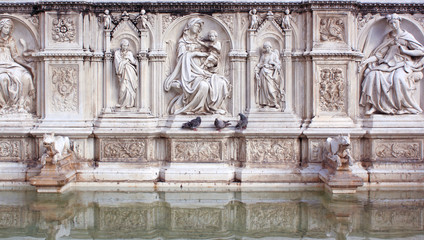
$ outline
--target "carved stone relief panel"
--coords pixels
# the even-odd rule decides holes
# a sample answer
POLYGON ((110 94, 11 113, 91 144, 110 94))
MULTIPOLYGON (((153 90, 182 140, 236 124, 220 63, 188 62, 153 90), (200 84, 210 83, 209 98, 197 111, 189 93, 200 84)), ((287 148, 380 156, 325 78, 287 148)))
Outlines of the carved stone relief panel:
POLYGON ((318 79, 319 77, 319 107, 321 111, 332 112, 341 112, 345 111, 346 85, 344 75, 344 68, 337 66, 321 66, 320 69, 318 79))
POLYGON ((171 208, 171 229, 175 231, 181 230, 192 231, 208 231, 206 232, 219 231, 225 229, 224 222, 225 224, 225 216, 223 210, 224 209, 201 208, 190 209, 186 208, 171 208))
POLYGON ((287 166, 288 163, 295 164, 298 158, 298 150, 297 141, 294 139, 248 139, 246 145, 247 151, 246 149, 247 155, 246 160, 247 164, 259 164, 264 167, 268 165, 282 165, 287 166))
POLYGON ((322 161, 322 154, 323 154, 322 150, 323 143, 326 141, 323 139, 313 139, 309 140, 310 147, 309 148, 310 154, 309 154, 310 156, 308 160, 308 162, 313 163, 318 163, 322 161))
POLYGON ((113 139, 101 139, 100 149, 101 153, 101 162, 144 162, 148 161, 148 139, 113 139))
POLYGON ((390 161, 401 162, 406 160, 409 161, 414 161, 421 162, 423 161, 422 150, 422 141, 416 140, 404 140, 400 141, 386 140, 376 140, 373 142, 374 150, 373 148, 374 154, 374 158, 378 161, 390 161))
POLYGON ((166 45, 167 57, 165 65, 165 72, 167 76, 164 80, 163 84, 163 88, 166 93, 165 98, 168 114, 174 115, 183 114, 226 114, 229 110, 232 86, 227 69, 230 65, 228 55, 231 46, 229 34, 223 26, 216 19, 208 17, 194 17, 181 19, 175 26, 173 31, 168 31, 164 39, 166 45), (188 61, 192 64, 181 64, 188 61), (185 72, 189 74, 180 74, 185 72))
POLYGON ((25 227, 26 221, 28 217, 23 207, 2 206, 0 208, 0 228, 12 228, 25 227))
POLYGON ((82 47, 82 34, 81 36, 82 29, 81 18, 79 14, 62 14, 58 15, 57 13, 47 13, 46 18, 46 30, 45 28, 47 42, 46 49, 63 49, 66 45, 66 49, 77 49, 82 47))
POLYGON ((283 232, 296 232, 298 229, 300 219, 298 218, 300 209, 297 204, 298 203, 282 203, 278 204, 270 203, 263 203, 257 204, 250 206, 246 206, 246 231, 255 231, 262 230, 260 231, 283 232))
POLYGON ((331 42, 344 41, 345 37, 345 23, 344 18, 338 17, 321 17, 320 20, 319 25, 320 41, 327 41, 331 42))
POLYGON ((18 161, 22 159, 25 152, 26 152, 24 148, 24 143, 22 140, 14 139, 0 139, 0 161, 18 161))
POLYGON ((78 112, 78 107, 79 103, 78 94, 79 70, 79 66, 76 64, 70 64, 68 65, 50 65, 50 77, 52 84, 52 97, 50 100, 50 104, 52 112, 78 112))
POLYGON ((171 162, 194 162, 198 163, 202 162, 221 163, 225 161, 224 154, 225 156, 226 148, 224 141, 208 139, 199 139, 195 140, 172 140, 171 147, 171 162))
POLYGON ((371 214, 370 230, 375 231, 380 231, 407 230, 405 229, 411 230, 415 230, 419 231, 422 230, 422 224, 423 224, 422 220, 421 211, 417 211, 413 206, 409 209, 405 208, 400 211, 397 209, 393 209, 385 207, 371 210, 371 214))
POLYGON ((110 231, 117 230, 134 230, 132 231, 147 230, 148 222, 151 221, 148 216, 154 216, 154 214, 148 214, 151 212, 151 208, 147 206, 144 208, 136 207, 121 207, 117 208, 111 207, 101 207, 99 215, 100 222, 99 227, 102 230, 110 231))

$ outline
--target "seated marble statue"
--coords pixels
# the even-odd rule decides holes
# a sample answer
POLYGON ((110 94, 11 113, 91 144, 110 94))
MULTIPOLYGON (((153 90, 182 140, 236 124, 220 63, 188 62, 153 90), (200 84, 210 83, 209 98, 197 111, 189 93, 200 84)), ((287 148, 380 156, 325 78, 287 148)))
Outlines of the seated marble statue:
POLYGON ((30 67, 25 65, 18 53, 15 41, 11 34, 14 28, 13 20, 6 18, 0 20, 0 113, 9 112, 29 112, 31 109, 35 95, 35 91, 32 73, 31 75, 30 67))
POLYGON ((413 97, 413 92, 415 89, 415 82, 419 80, 423 77, 422 71, 424 63, 424 46, 414 38, 412 34, 400 28, 400 17, 396 14, 386 16, 392 30, 385 37, 382 43, 372 52, 370 57, 362 62, 362 67, 368 65, 364 73, 364 79, 362 83, 362 91, 360 104, 365 107, 365 115, 370 115, 374 113, 395 114, 412 114, 421 113, 422 109, 413 97))
POLYGON ((177 92, 176 97, 172 99, 169 105, 168 110, 170 114, 224 114, 227 112, 225 106, 225 101, 229 96, 229 83, 227 79, 220 75, 210 72, 204 64, 211 55, 212 48, 205 48, 204 44, 199 37, 204 23, 200 18, 192 18, 186 24, 181 37, 178 42, 177 59, 177 63, 174 70, 166 79, 164 83, 164 90, 168 92, 172 89, 177 92))
POLYGON ((278 109, 280 108, 280 105, 282 94, 280 90, 280 67, 281 63, 279 59, 278 51, 273 51, 272 46, 270 42, 264 42, 263 47, 264 51, 260 58, 259 62, 255 68, 256 88, 256 93, 257 103, 262 107, 270 107, 278 109))
POLYGON ((114 57, 116 72, 119 82, 119 96, 118 103, 115 107, 129 108, 134 107, 136 102, 136 92, 138 88, 138 79, 136 67, 136 61, 132 53, 129 49, 129 41, 124 38, 121 42, 121 49, 116 51, 114 57))

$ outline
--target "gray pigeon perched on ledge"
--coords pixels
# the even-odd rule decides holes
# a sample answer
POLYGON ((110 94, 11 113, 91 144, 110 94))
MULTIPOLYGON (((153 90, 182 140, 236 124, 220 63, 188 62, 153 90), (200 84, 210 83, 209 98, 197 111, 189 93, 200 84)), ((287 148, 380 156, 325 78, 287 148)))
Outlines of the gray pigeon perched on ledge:
POLYGON ((220 131, 222 129, 232 124, 228 121, 224 121, 217 118, 216 117, 214 124, 216 128, 216 130, 220 131))
POLYGON ((235 127, 237 129, 241 129, 243 130, 247 128, 248 120, 246 116, 241 113, 239 113, 240 119, 235 127))
POLYGON ((197 127, 199 127, 201 123, 201 119, 202 118, 198 117, 194 119, 193 119, 190 121, 183 124, 182 127, 184 129, 190 129, 196 131, 197 131, 197 127))

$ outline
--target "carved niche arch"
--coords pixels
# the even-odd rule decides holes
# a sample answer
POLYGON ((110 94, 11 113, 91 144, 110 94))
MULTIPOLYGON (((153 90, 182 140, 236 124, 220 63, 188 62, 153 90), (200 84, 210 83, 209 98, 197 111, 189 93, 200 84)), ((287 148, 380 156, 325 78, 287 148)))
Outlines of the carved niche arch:
MULTIPOLYGON (((359 32, 358 41, 358 47, 363 54, 365 58, 369 56, 372 51, 379 45, 381 44, 384 38, 391 30, 386 18, 386 16, 378 16, 372 21, 368 22, 363 29, 359 32)), ((401 20, 401 28, 411 33, 420 43, 424 44, 424 30, 422 26, 414 20, 412 20, 408 17, 400 14, 401 20)))
MULTIPOLYGON (((370 21, 365 24, 363 28, 359 33, 358 38, 358 48, 364 55, 363 61, 369 58, 374 50, 383 43, 384 40, 388 33, 392 30, 387 20, 386 16, 377 15, 370 21)), ((407 15, 399 15, 401 19, 400 24, 400 28, 412 34, 417 41, 424 45, 424 29, 417 21, 412 19, 407 15)), ((424 97, 422 97, 424 92, 424 88, 423 79, 415 79, 416 85, 414 88, 415 90, 412 98, 416 98, 419 106, 423 109, 424 103, 424 97)), ((362 86, 363 82, 365 78, 364 73, 367 68, 366 66, 358 70, 360 70, 358 83, 357 88, 359 92, 363 91, 362 86)))
POLYGON ((0 20, 6 18, 8 18, 12 20, 14 24, 14 30, 13 35, 15 39, 17 42, 17 46, 20 53, 23 51, 23 46, 19 43, 19 39, 24 39, 27 45, 27 48, 31 50, 36 50, 37 52, 40 48, 40 37, 39 33, 37 29, 33 24, 23 17, 6 14, 0 14, 0 20), (31 38, 27 37, 31 35, 31 38))

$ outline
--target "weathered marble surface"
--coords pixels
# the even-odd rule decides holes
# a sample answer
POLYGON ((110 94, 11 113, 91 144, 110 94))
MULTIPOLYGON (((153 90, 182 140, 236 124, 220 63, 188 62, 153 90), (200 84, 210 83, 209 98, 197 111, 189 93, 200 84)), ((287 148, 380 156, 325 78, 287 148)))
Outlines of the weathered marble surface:
POLYGON ((41 139, 45 133, 67 136, 73 141, 75 154, 78 158, 76 180, 82 182, 102 181, 289 183, 318 183, 325 141, 328 137, 351 134, 352 171, 366 183, 392 182, 423 183, 424 101, 423 67, 424 46, 424 3, 417 1, 266 1, 253 5, 248 1, 223 1, 207 2, 185 1, 88 1, 68 2, 20 0, 0 2, 0 181, 24 182, 40 172, 40 159, 44 150, 41 139), (182 124, 198 116, 203 119, 198 131, 181 129, 182 124), (249 122, 247 129, 235 129, 239 113, 246 114, 249 122), (215 131, 214 120, 218 117, 233 124, 221 131, 215 131))

